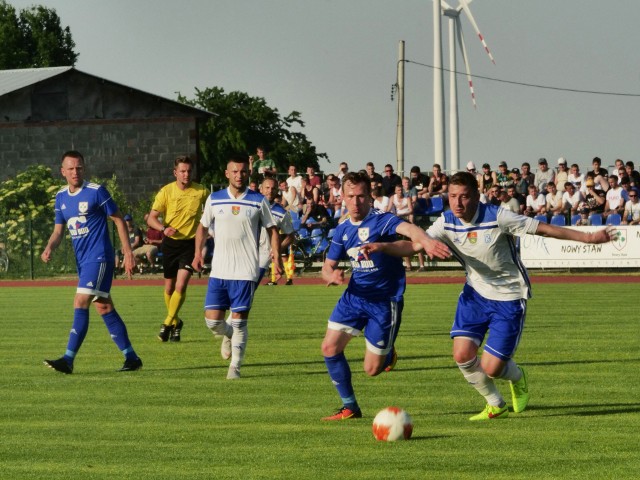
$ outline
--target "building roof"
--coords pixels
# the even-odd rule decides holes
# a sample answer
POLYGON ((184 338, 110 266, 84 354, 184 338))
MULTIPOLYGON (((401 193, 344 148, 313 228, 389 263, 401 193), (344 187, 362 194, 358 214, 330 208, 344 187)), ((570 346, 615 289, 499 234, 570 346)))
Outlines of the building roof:
POLYGON ((49 67, 47 68, 34 68, 26 69, 0 70, 0 96, 20 89, 58 75, 72 69, 74 67, 49 67))
MULTIPOLYGON (((101 78, 78 70, 70 66, 65 67, 54 67, 4 70, 0 70, 0 97, 4 95, 32 85, 64 73, 73 70, 83 75, 87 75, 96 78, 101 78)), ((180 105, 186 108, 197 110, 205 114, 217 116, 217 114, 208 111, 201 108, 182 104, 173 99, 171 99, 147 92, 125 85, 105 79, 101 79, 108 82, 139 91, 145 94, 154 96, 180 105)))

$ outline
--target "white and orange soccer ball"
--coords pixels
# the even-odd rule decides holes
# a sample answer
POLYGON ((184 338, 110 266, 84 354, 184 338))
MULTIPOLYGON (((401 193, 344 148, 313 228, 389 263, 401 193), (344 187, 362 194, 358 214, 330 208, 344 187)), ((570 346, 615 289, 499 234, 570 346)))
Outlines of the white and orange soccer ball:
POLYGON ((385 441, 389 441, 406 440, 410 439, 413 431, 413 425, 412 420, 408 413, 402 409, 397 407, 386 407, 377 414, 374 419, 372 429, 374 437, 378 440, 385 441))

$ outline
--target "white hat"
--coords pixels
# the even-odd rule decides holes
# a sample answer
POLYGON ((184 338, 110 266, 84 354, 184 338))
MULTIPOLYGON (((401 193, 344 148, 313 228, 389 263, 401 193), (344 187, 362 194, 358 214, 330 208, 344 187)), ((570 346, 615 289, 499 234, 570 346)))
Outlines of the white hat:
POLYGON ((471 162, 468 162, 466 166, 467 170, 475 170, 476 168, 474 163, 470 161, 471 162))
POLYGON ((566 166, 567 162, 566 159, 564 157, 560 157, 557 162, 559 164, 557 165, 565 164, 566 166))

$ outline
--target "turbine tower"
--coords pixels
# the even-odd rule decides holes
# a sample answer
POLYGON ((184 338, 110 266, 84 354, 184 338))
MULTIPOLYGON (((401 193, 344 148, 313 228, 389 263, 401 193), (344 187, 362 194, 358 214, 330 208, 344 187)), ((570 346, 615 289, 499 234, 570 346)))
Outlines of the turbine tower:
MULTIPOLYGON (((483 46, 491 61, 495 64, 495 61, 477 25, 468 5, 473 0, 459 0, 459 5, 456 9, 452 7, 444 0, 434 0, 434 5, 437 1, 441 9, 441 14, 449 18, 449 60, 450 80, 449 103, 449 120, 451 151, 450 171, 455 171, 459 170, 459 119, 457 101, 457 76, 456 45, 459 46, 465 66, 467 78, 474 107, 476 107, 475 94, 464 39, 460 18, 460 14, 463 10, 474 28, 483 46)), ((437 137, 440 127, 444 132, 444 97, 441 93, 436 99, 436 92, 437 88, 434 80, 434 111, 443 112, 438 118, 442 122, 439 127, 434 127, 434 133, 437 137), (440 106, 435 105, 436 100, 440 100, 440 106)), ((443 84, 443 76, 442 61, 440 56, 440 68, 436 65, 435 46, 434 48, 434 64, 435 70, 439 70, 440 80, 443 84)), ((441 52, 441 36, 436 37, 434 32, 434 44, 439 43, 441 52)), ((436 121, 436 116, 434 112, 434 121, 436 121)), ((443 161, 442 167, 445 168, 443 161)))

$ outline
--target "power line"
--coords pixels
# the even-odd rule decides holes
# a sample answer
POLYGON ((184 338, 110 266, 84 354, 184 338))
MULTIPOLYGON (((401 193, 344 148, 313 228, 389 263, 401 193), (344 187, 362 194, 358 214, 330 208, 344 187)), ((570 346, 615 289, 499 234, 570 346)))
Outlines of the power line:
MULTIPOLYGON (((640 97, 640 94, 628 93, 607 92, 601 91, 585 90, 568 88, 549 86, 512 81, 472 74, 471 77, 481 79, 497 82, 527 87, 552 90, 586 94, 614 96, 635 97, 640 97)), ((422 63, 409 60, 403 60, 407 63, 410 63, 433 69, 437 68, 432 65, 422 63)), ((467 73, 455 71, 456 75, 465 75, 467 73)), ((442 68, 443 71, 452 72, 450 69, 442 68)))

